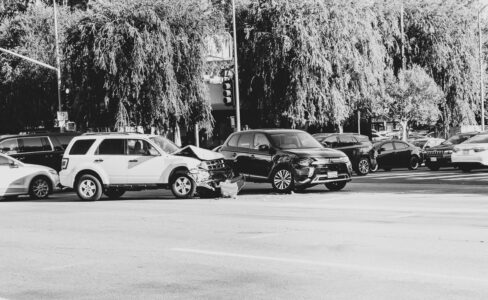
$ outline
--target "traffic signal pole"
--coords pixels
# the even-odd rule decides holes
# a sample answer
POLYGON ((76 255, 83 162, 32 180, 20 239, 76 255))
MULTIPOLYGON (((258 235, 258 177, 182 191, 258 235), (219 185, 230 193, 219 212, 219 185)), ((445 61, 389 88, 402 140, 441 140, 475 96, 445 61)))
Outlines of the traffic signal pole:
POLYGON ((232 0, 233 20, 233 28, 234 50, 234 62, 235 94, 235 99, 236 121, 236 131, 241 131, 240 109, 239 85, 238 67, 237 50, 236 26, 236 19, 235 0, 232 0))

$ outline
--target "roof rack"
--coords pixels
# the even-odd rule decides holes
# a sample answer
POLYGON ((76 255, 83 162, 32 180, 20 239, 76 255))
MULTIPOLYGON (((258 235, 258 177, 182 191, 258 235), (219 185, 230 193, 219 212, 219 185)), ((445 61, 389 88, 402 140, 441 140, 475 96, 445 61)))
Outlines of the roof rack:
POLYGON ((85 136, 96 135, 129 135, 136 134, 140 134, 142 133, 134 132, 88 132, 90 133, 86 133, 82 134, 85 136))

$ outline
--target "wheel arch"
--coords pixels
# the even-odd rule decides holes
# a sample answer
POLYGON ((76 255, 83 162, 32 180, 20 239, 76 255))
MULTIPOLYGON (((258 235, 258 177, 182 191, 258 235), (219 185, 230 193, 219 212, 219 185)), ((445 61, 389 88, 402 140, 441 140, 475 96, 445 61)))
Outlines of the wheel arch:
POLYGON ((188 173, 189 171, 189 169, 185 166, 178 166, 174 168, 173 168, 169 174, 167 178, 167 182, 169 183, 171 179, 172 179, 174 175, 179 173, 180 172, 184 172, 188 173))
POLYGON ((108 183, 107 182, 103 180, 102 176, 99 175, 96 171, 87 169, 85 169, 80 171, 76 174, 73 185, 73 187, 75 187, 79 179, 84 175, 91 175, 95 177, 99 180, 102 187, 103 189, 104 184, 108 183))
POLYGON ((47 175, 42 173, 38 173, 40 174, 35 174, 30 180, 28 187, 28 191, 29 191, 31 186, 35 179, 40 178, 45 178, 47 181, 49 185, 49 194, 52 194, 54 190, 54 183, 50 177, 50 176, 47 175))

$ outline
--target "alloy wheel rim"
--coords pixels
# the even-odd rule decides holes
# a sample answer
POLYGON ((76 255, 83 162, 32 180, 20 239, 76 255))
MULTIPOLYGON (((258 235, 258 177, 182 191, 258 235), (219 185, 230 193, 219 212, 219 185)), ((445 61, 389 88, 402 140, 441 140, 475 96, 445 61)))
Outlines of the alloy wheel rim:
POLYGON ((94 196, 97 190, 97 187, 94 181, 86 179, 82 181, 79 189, 81 194, 88 198, 90 198, 94 196))
POLYGON ((280 190, 284 190, 288 188, 290 186, 291 182, 291 173, 287 170, 281 170, 277 172, 274 177, 274 185, 280 190))
POLYGON ((366 174, 369 170, 369 165, 367 161, 363 159, 363 160, 360 161, 359 165, 359 169, 362 174, 366 174))
POLYGON ((175 181, 174 186, 175 184, 175 189, 180 195, 184 195, 188 194, 191 190, 191 184, 190 180, 186 177, 180 177, 175 181))
POLYGON ((37 180, 36 180, 33 187, 33 191, 36 196, 36 197, 41 198, 46 197, 49 192, 49 186, 45 179, 39 179, 37 180))

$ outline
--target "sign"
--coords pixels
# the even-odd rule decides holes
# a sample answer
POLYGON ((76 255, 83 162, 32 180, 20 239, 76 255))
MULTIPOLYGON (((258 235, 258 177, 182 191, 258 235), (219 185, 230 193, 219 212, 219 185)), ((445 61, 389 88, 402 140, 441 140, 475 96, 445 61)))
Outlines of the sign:
POLYGON ((57 119, 59 122, 63 122, 68 121, 68 112, 66 111, 58 111, 57 114, 57 119))

